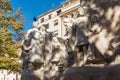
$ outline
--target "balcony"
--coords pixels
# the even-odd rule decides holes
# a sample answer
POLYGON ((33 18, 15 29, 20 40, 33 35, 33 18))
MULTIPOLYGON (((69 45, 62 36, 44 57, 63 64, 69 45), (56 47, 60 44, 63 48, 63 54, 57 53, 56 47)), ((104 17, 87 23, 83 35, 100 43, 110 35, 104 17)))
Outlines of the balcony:
POLYGON ((62 12, 64 12, 75 7, 79 6, 80 5, 80 1, 78 0, 74 1, 72 1, 66 2, 64 5, 63 3, 63 7, 62 12))

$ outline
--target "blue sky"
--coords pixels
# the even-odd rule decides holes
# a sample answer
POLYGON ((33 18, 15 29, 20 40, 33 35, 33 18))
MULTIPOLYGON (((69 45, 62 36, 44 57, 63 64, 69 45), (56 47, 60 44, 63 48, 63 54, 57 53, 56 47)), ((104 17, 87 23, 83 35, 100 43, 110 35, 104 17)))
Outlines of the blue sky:
POLYGON ((65 0, 10 0, 12 6, 14 11, 16 11, 20 6, 22 10, 22 15, 23 15, 25 20, 24 24, 25 30, 26 31, 34 26, 32 26, 33 19, 34 15, 37 19, 38 17, 38 16, 48 11, 57 7, 61 5, 65 0))

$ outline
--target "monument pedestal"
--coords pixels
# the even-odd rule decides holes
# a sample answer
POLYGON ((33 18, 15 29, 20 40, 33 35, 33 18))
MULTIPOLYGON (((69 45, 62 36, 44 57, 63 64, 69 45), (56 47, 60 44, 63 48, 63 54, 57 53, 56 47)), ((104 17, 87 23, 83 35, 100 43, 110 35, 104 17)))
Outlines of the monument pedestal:
POLYGON ((97 65, 95 66, 90 66, 76 67, 69 68, 65 70, 63 76, 64 74, 63 79, 64 80, 120 80, 120 65, 108 66, 101 66, 97 65))

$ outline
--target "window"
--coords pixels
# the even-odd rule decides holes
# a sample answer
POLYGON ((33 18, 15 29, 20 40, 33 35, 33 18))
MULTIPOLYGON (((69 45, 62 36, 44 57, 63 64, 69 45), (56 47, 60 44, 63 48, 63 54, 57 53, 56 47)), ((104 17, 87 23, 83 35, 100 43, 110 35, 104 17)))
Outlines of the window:
POLYGON ((44 18, 41 18, 41 22, 44 22, 44 18))
POLYGON ((53 34, 56 36, 58 36, 58 33, 53 34))
POLYGON ((72 18, 74 18, 74 14, 72 12, 71 17, 72 18))
POLYGON ((58 10, 57 12, 57 16, 60 15, 61 11, 62 10, 58 10))
POLYGON ((46 29, 50 28, 49 27, 49 23, 45 25, 46 29))
POLYGON ((59 35, 58 34, 58 30, 55 30, 54 33, 55 36, 59 35))
POLYGON ((65 18, 68 18, 68 15, 66 15, 65 18))
POLYGON ((58 24, 58 19, 54 20, 54 26, 57 26, 58 24))
POLYGON ((49 19, 51 19, 51 13, 49 16, 49 19))
POLYGON ((40 28, 42 27, 38 27, 38 30, 42 29, 40 28))
POLYGON ((56 32, 58 32, 58 30, 53 31, 56 32))
POLYGON ((40 30, 43 32, 47 31, 46 30, 46 28, 44 24, 43 26, 41 26, 40 30))

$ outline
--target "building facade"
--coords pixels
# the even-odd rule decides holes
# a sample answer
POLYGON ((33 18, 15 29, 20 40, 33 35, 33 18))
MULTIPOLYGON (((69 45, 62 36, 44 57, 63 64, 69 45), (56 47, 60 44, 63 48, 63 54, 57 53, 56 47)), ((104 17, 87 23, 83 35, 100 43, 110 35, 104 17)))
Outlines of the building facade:
POLYGON ((63 21, 63 19, 67 17, 76 18, 77 16, 77 11, 79 7, 80 3, 80 1, 78 0, 71 0, 67 1, 57 8, 49 11, 43 14, 38 17, 38 21, 36 21, 35 25, 33 22, 33 26, 35 26, 39 29, 43 26, 47 28, 48 31, 54 32, 56 36, 61 37, 63 37, 65 34, 66 29, 65 28, 62 21, 63 21))
POLYGON ((20 80, 21 75, 20 74, 19 72, 15 72, 5 69, 0 69, 0 80, 20 80))

